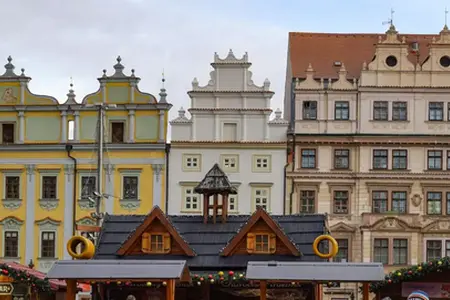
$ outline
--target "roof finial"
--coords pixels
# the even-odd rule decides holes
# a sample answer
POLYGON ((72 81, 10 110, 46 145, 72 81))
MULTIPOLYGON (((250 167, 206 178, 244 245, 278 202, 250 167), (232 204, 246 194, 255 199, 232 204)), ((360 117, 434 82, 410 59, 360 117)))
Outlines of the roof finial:
POLYGON ((121 63, 122 59, 121 59, 120 55, 116 58, 117 64, 114 65, 115 73, 113 76, 114 77, 126 77, 123 72, 124 68, 125 68, 121 63))
POLYGON ((162 78, 162 87, 161 87, 159 95, 160 95, 160 99, 159 103, 167 103, 166 96, 167 98, 167 95, 165 87, 165 78, 164 71, 163 69, 162 78))
POLYGON ((395 12, 392 7, 390 13, 390 18, 388 19, 389 20, 384 22, 381 24, 385 25, 389 24, 390 26, 388 31, 394 31, 396 30, 394 24, 394 14, 395 12))
POLYGON ((6 70, 4 74, 1 76, 9 77, 13 77, 17 76, 14 72, 15 67, 12 63, 12 57, 10 56, 8 56, 7 61, 8 63, 4 65, 4 66, 6 70))
POLYGON ((446 6, 445 11, 445 21, 444 30, 448 30, 448 22, 447 24, 448 18, 448 14, 449 12, 446 6))
POLYGON ((74 92, 73 86, 74 86, 73 82, 73 78, 71 76, 70 78, 69 91, 67 95, 67 99, 65 103, 64 104, 68 105, 73 104, 77 104, 76 100, 75 99, 76 96, 74 92))
POLYGON ((162 84, 162 89, 166 88, 165 87, 165 76, 164 69, 163 67, 162 74, 162 80, 161 78, 162 84))

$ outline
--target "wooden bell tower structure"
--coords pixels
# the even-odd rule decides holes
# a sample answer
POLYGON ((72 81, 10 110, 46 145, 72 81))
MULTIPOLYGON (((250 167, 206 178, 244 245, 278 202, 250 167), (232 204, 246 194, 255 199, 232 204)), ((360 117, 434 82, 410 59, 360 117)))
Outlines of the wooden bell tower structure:
POLYGON ((203 195, 203 209, 204 223, 207 223, 210 215, 210 211, 212 210, 212 222, 216 224, 217 216, 221 214, 222 223, 225 223, 227 219, 228 209, 228 196, 231 194, 237 194, 237 189, 233 187, 226 174, 221 169, 217 163, 207 172, 204 178, 194 190, 195 193, 203 195))

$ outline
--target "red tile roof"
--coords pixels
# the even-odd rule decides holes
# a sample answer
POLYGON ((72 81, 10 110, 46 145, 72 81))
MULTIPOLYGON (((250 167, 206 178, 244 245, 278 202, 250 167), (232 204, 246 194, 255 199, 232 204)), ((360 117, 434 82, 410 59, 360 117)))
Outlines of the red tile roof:
MULTIPOLYGON (((370 63, 375 55, 375 46, 378 41, 379 35, 384 41, 386 34, 360 34, 320 33, 289 32, 289 48, 290 62, 292 70, 292 77, 305 78, 305 71, 310 63, 315 72, 315 77, 320 78, 338 78, 339 67, 334 66, 334 62, 337 61, 344 63, 349 78, 360 77, 363 62, 370 63)), ((429 49, 429 45, 435 36, 438 40, 439 35, 407 34, 399 34, 399 41, 404 35, 407 44, 418 41, 420 52, 419 62, 422 63, 428 57, 429 49)), ((410 53, 409 58, 413 63, 417 63, 417 56, 410 53)))

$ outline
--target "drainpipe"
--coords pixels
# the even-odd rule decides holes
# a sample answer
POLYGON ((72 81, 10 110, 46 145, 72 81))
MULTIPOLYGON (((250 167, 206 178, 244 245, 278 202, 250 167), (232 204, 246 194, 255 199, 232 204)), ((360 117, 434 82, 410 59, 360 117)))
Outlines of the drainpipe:
POLYGON ((169 164, 170 160, 169 157, 171 145, 170 143, 166 143, 165 152, 166 161, 165 176, 165 180, 166 184, 165 185, 165 202, 166 214, 170 213, 169 212, 169 177, 170 179, 169 172, 169 164))
POLYGON ((66 144, 65 148, 67 152, 67 156, 73 161, 74 170, 73 195, 73 235, 75 235, 76 231, 76 201, 77 181, 77 159, 71 155, 71 151, 73 150, 73 145, 69 144, 66 144))

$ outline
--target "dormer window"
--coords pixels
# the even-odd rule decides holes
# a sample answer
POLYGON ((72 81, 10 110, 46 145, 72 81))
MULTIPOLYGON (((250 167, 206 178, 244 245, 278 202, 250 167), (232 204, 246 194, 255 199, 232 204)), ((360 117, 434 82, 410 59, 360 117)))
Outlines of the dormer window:
POLYGON ((271 233, 247 233, 247 252, 250 254, 271 254, 275 253, 276 249, 276 235, 271 233))
POLYGON ((171 249, 171 245, 170 234, 166 233, 143 233, 142 236, 142 252, 150 254, 165 254, 170 253, 171 249))

